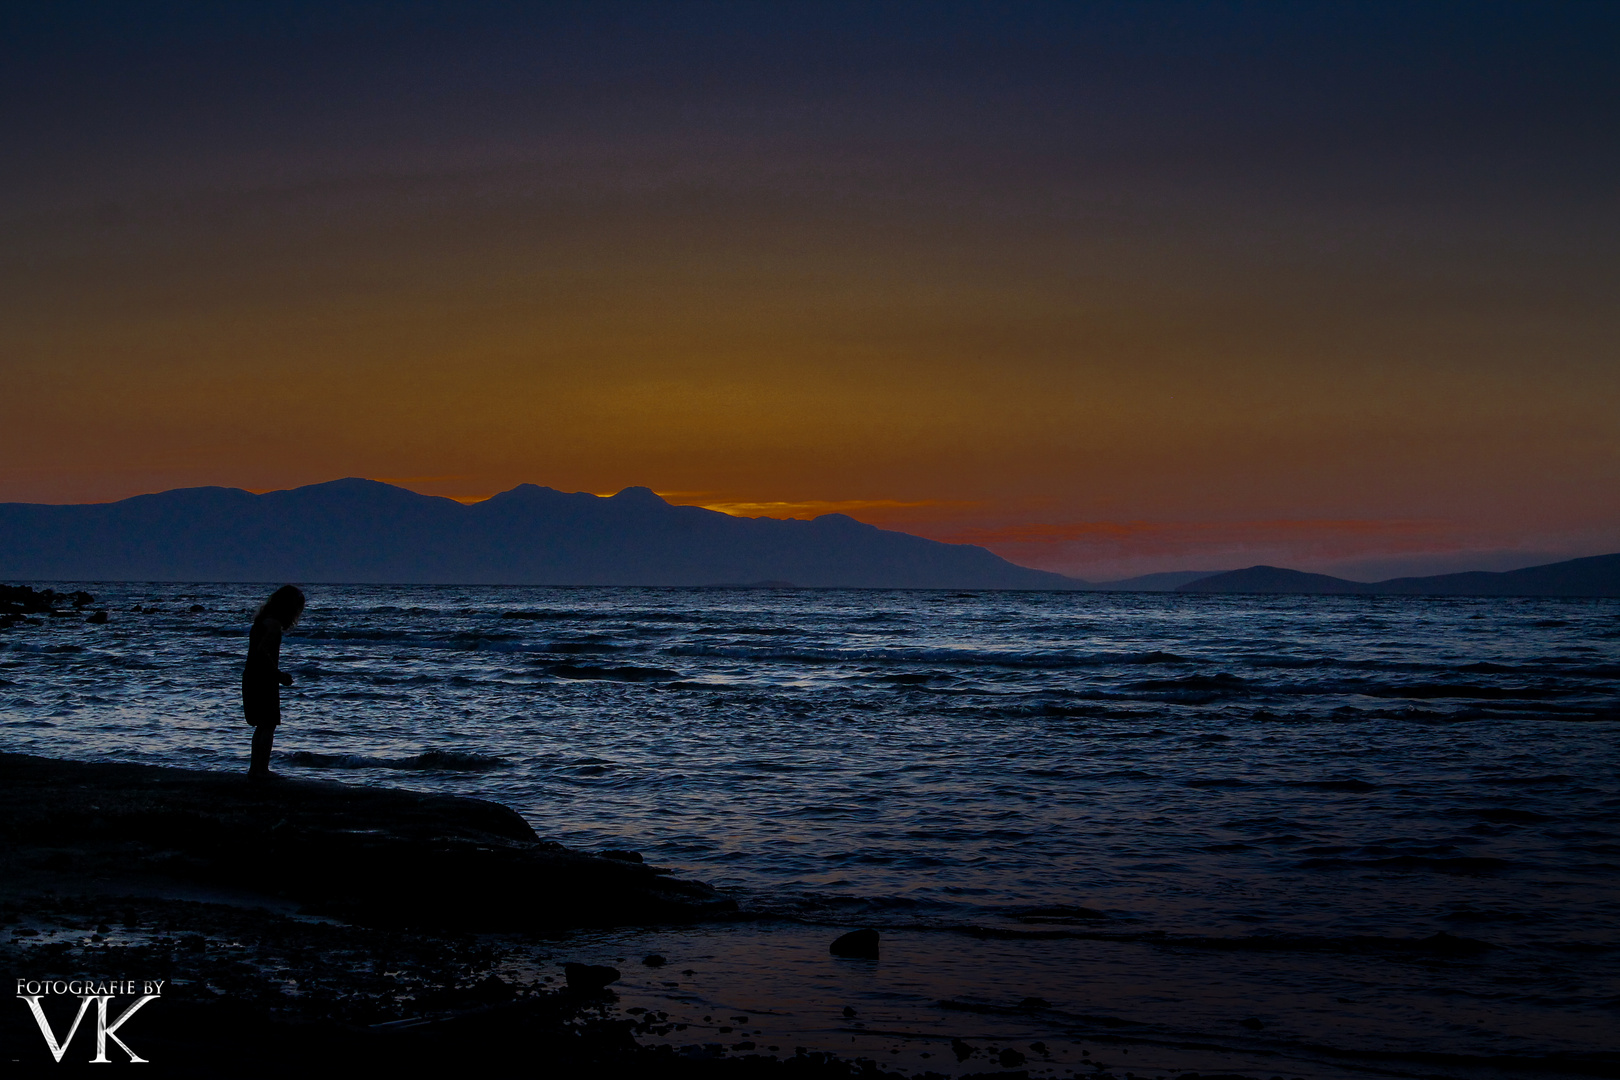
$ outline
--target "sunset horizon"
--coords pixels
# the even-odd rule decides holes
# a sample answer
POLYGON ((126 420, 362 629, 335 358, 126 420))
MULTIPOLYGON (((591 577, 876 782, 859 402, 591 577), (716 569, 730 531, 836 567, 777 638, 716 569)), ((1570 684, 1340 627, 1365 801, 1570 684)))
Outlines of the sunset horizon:
POLYGON ((641 484, 700 506, 839 507, 881 526, 986 545, 1018 562, 1094 577, 1265 561, 1357 575, 1485 568, 1620 549, 1620 403, 1613 178, 1614 76, 1601 9, 1361 5, 1233 9, 1193 4, 967 6, 918 21, 906 6, 641 8, 643 21, 567 6, 381 9, 296 4, 92 20, 19 19, 11 35, 3 123, 26 153, 0 182, 0 386, 20 408, 0 431, 0 502, 77 503, 212 483, 263 491, 356 474, 467 500, 529 482, 588 492, 641 484))
POLYGON ((1577 0, 56 0, 0 7, 0 928, 0 964, 20 987, 0 1025, 12 1061, 149 1061, 188 1075, 330 1072, 694 1080, 1366 1080, 1371 1076, 1570 1080, 1615 1074, 1620 915, 1620 2, 1577 0))

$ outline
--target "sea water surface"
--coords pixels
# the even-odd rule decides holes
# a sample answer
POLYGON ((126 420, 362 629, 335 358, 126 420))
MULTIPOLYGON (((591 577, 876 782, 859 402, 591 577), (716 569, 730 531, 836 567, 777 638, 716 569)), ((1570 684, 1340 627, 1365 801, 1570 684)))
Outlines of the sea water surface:
MULTIPOLYGON (((543 836, 585 849, 636 849, 650 862, 733 891, 757 919, 739 927, 582 934, 535 954, 536 971, 558 958, 623 961, 625 998, 691 1023, 670 1041, 813 1047, 882 1056, 893 1067, 981 1071, 1012 1048, 1037 1072, 1081 1063, 1168 1070, 1220 1054, 1266 1075, 1366 1070, 1447 1076, 1493 1058, 1613 1063, 1620 993, 1620 601, 1586 600, 833 590, 311 586, 309 612, 284 642, 282 666, 294 674, 276 743, 278 772, 491 798, 519 809, 543 836), (886 951, 877 965, 829 959, 824 943, 856 925, 881 929, 886 951), (959 1034, 983 1052, 958 1063, 947 1038, 959 1034), (643 952, 667 954, 668 967, 642 968, 643 952)), ((206 768, 245 768, 249 731, 240 720, 239 679, 247 626, 266 586, 69 584, 90 589, 112 618, 98 627, 71 616, 0 632, 0 750, 206 768)))

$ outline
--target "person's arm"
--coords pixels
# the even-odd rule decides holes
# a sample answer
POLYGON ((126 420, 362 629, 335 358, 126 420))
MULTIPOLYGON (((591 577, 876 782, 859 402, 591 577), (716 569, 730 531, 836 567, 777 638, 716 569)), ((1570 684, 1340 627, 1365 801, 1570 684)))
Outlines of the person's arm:
POLYGON ((279 654, 282 637, 282 629, 280 625, 272 621, 273 630, 271 634, 273 654, 275 658, 275 665, 277 669, 277 679, 282 686, 292 686, 294 681, 292 673, 279 669, 279 654))
POLYGON ((249 654, 245 678, 262 687, 267 686, 271 678, 285 686, 292 686, 293 679, 290 673, 279 670, 279 658, 282 630, 273 618, 265 618, 256 622, 250 636, 249 654))

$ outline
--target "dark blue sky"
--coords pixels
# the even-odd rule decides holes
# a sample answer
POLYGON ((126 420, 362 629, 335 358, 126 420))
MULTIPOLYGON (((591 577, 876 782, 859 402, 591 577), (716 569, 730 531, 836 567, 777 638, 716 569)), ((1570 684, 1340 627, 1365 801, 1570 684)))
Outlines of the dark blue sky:
POLYGON ((200 482, 273 488, 358 473, 470 499, 523 481, 600 491, 638 483, 709 505, 843 509, 938 536, 973 536, 1020 560, 1088 574, 1265 559, 1342 570, 1410 572, 1620 548, 1620 513, 1590 495, 1620 481, 1620 364, 1615 364, 1620 7, 1612 4, 68 4, 9 7, 0 18, 1 379, 48 415, 82 415, 90 436, 30 421, 4 435, 0 498, 74 502, 200 482))

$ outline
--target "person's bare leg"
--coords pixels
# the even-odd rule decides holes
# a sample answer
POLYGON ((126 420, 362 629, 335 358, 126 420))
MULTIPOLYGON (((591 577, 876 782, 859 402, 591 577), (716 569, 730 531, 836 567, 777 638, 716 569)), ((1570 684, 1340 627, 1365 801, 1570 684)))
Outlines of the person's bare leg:
POLYGON ((262 779, 270 777, 269 765, 275 725, 255 725, 251 747, 250 778, 262 779))

